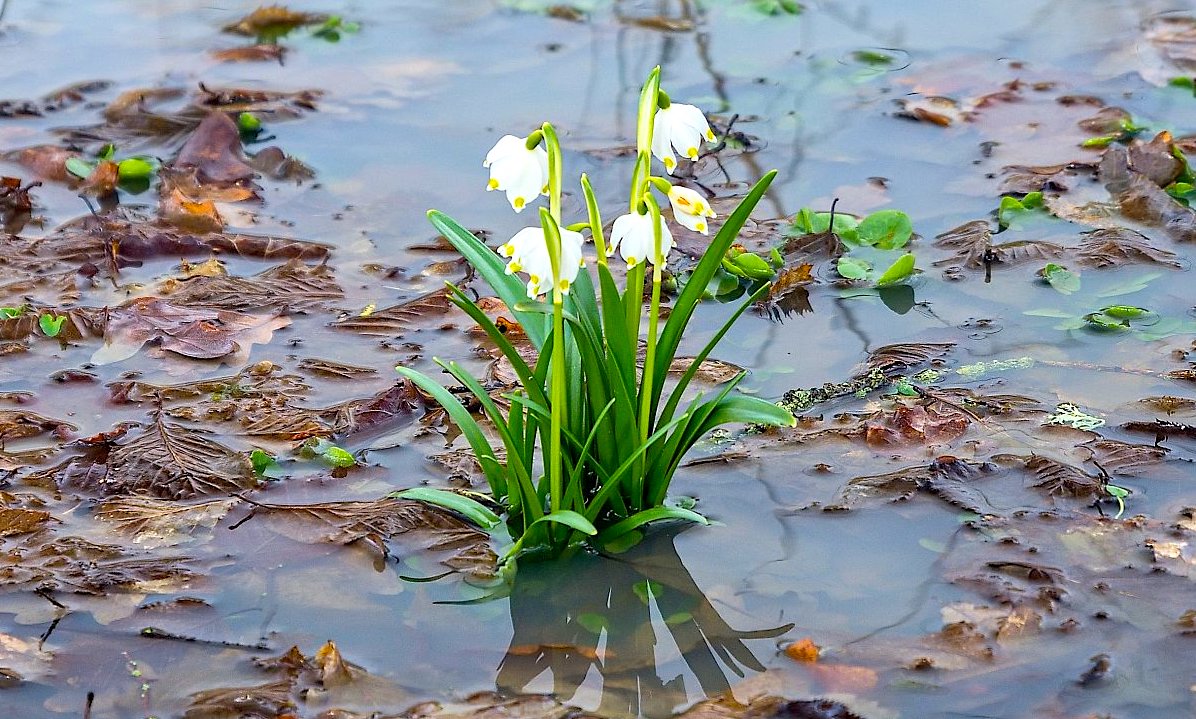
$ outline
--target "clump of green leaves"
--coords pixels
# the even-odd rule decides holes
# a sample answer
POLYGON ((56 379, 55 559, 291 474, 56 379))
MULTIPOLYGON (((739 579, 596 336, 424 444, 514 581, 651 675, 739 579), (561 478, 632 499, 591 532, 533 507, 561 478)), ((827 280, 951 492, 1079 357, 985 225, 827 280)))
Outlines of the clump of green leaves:
POLYGON ((299 453, 301 457, 308 459, 316 459, 331 467, 343 469, 355 466, 357 462, 355 457, 349 452, 326 439, 313 437, 308 439, 300 446, 299 453))
POLYGON ((143 155, 135 155, 116 160, 116 146, 107 143, 92 161, 78 157, 66 159, 65 166, 68 173, 81 179, 87 179, 101 162, 113 162, 117 163, 119 183, 129 189, 135 191, 144 191, 158 168, 157 161, 151 157, 143 155))
POLYGON ((903 282, 915 273, 916 256, 908 252, 890 260, 892 252, 904 248, 913 237, 912 222, 906 213, 896 210, 880 210, 860 219, 850 215, 832 212, 815 212, 809 208, 804 208, 794 217, 793 230, 796 234, 814 234, 832 231, 847 248, 847 252, 837 260, 836 269, 839 275, 845 279, 871 282, 879 288, 903 282), (878 274, 874 270, 875 265, 887 268, 878 274))
POLYGON ((1174 181, 1164 189, 1169 195, 1182 205, 1189 207, 1196 198, 1196 176, 1193 172, 1186 156, 1178 146, 1172 145, 1171 153, 1181 164, 1181 171, 1174 181))
POLYGON ((794 0, 749 0, 752 8, 761 14, 768 16, 777 16, 786 15, 795 16, 801 14, 805 8, 803 4, 794 0))
MULTIPOLYGON (((521 385, 498 402, 468 370, 455 362, 436 362, 470 392, 505 451, 499 456, 478 421, 457 397, 432 378, 404 366, 396 369, 441 404, 469 444, 485 475, 494 501, 501 506, 512 542, 507 558, 526 550, 555 555, 589 537, 605 546, 634 538, 645 524, 669 518, 708 524, 706 518, 687 507, 666 502, 671 481, 690 448, 714 429, 732 423, 791 425, 796 421, 790 412, 764 399, 734 393, 745 374, 741 373, 711 394, 687 392, 701 365, 743 312, 767 290, 766 285, 753 292, 713 335, 675 382, 666 382, 684 333, 712 279, 729 264, 746 273, 765 269, 740 253, 727 257, 742 226, 777 174, 767 172, 723 223, 664 318, 659 305, 664 259, 658 255, 652 266, 651 301, 645 313, 646 262, 630 267, 624 287, 618 287, 600 248, 595 279, 583 268, 565 292, 558 286, 551 291, 552 303, 529 302, 523 279, 509 273, 502 259, 466 228, 437 210, 428 212, 433 226, 461 253, 512 312, 537 354, 529 361, 464 290, 449 284, 449 299, 475 321, 509 361, 521 385), (646 318, 648 329, 642 366, 640 361, 641 323, 646 318)), ((637 161, 631 184, 631 208, 643 205, 660 216, 650 177, 653 116, 667 96, 659 91, 659 67, 651 73, 641 92, 637 126, 637 161)), ((554 128, 547 122, 537 131, 547 150, 549 208, 540 208, 540 222, 548 254, 560 253, 562 159, 554 128)), ((571 226, 590 230, 599 248, 604 247, 603 224, 594 192, 584 174, 580 182, 589 220, 571 226)), ((456 493, 422 487, 418 498, 431 502, 475 502, 456 493)))
POLYGON ((998 226, 1002 229, 1019 229, 1035 212, 1039 216, 1045 215, 1046 211, 1042 192, 1030 192, 1019 198, 1008 196, 1002 197, 997 211, 998 226))
POLYGON ((1159 317, 1155 312, 1145 308, 1127 305, 1111 305, 1083 316, 1084 321, 1094 328, 1102 330, 1126 330, 1130 328, 1132 323, 1153 323, 1158 321, 1159 317))

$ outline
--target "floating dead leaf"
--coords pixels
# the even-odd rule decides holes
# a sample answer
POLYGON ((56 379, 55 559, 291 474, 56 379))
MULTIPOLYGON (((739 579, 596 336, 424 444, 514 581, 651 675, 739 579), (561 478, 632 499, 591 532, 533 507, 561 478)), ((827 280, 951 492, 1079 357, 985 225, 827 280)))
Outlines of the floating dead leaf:
POLYGON ((250 112, 265 116, 272 121, 282 120, 297 117, 304 111, 315 110, 317 101, 323 93, 317 90, 281 91, 228 87, 209 87, 201 82, 196 102, 203 107, 216 108, 228 113, 250 112))
MULTIPOLYGON (((268 342, 275 330, 290 324, 290 320, 282 316, 250 315, 220 310, 191 309, 152 297, 141 297, 107 311, 107 320, 104 327, 104 345, 93 354, 91 361, 96 364, 108 364, 132 357, 145 343, 152 342, 164 350, 195 359, 217 359, 247 351, 252 344, 268 342)), ((223 278, 196 278, 192 280, 218 280, 223 278)))
POLYGON ((397 420, 413 421, 417 411, 425 406, 423 395, 410 380, 402 379, 390 387, 370 397, 350 400, 333 405, 318 411, 319 416, 329 422, 335 434, 342 437, 369 432, 391 425, 397 420))
POLYGON ((192 201, 178 189, 171 189, 160 198, 158 213, 161 221, 180 230, 202 234, 222 231, 225 223, 211 200, 192 201))
POLYGON ((340 652, 332 641, 328 641, 318 649, 313 658, 319 677, 319 681, 324 687, 328 688, 346 685, 352 682, 354 673, 349 663, 345 661, 340 652))
POLYGON ((453 310, 447 289, 439 289, 403 303, 375 311, 367 316, 352 316, 330 323, 333 328, 351 331, 366 335, 393 336, 401 334, 422 323, 443 318, 453 310))
POLYGON ((191 540, 197 529, 212 529, 239 500, 235 499, 222 499, 205 501, 193 504, 185 504, 142 496, 130 496, 111 499, 101 504, 94 515, 96 519, 112 523, 117 530, 132 536, 134 543, 150 549, 177 545, 191 540))
POLYGON ((82 193, 96 197, 104 197, 113 193, 119 181, 119 166, 111 160, 101 160, 85 179, 80 187, 82 193))
POLYGON ((1150 466, 1166 460, 1170 450, 1166 448, 1153 445, 1134 444, 1105 438, 1096 438, 1077 446, 1090 454, 1088 459, 1107 472, 1128 475, 1140 474, 1150 466))
POLYGON ((191 703, 183 715, 184 719, 230 719, 244 717, 251 717, 263 719, 281 719, 287 716, 293 716, 289 711, 295 709, 296 705, 291 696, 293 685, 291 681, 281 681, 254 686, 213 689, 195 693, 190 696, 191 703))
POLYGON ((1185 414, 1189 413, 1196 409, 1196 399, 1166 395, 1161 396, 1153 396, 1144 398, 1138 401, 1157 411, 1170 415, 1178 413, 1185 414))
POLYGON ((159 416, 145 431, 113 448, 107 457, 107 473, 93 485, 106 496, 130 494, 144 494, 172 500, 231 493, 253 488, 257 482, 247 455, 233 451, 205 435, 202 431, 166 422, 159 416))
POLYGON ((315 171, 310 167, 292 156, 285 154, 279 147, 271 146, 261 150, 247 160, 252 167, 266 176, 277 181, 294 181, 298 182, 315 178, 315 171))
POLYGON ((1070 498, 1080 498, 1097 497, 1103 494, 1105 483, 1101 478, 1090 475, 1078 468, 1044 456, 1034 454, 1024 459, 1024 466, 1037 477, 1037 482, 1031 486, 1042 490, 1050 496, 1070 498))
POLYGON ((620 17, 620 21, 626 25, 669 33, 690 32, 695 28, 693 19, 682 17, 670 17, 663 15, 642 17, 626 16, 620 17))
POLYGON ((194 169, 199 182, 224 185, 245 182, 253 179, 257 172, 244 161, 239 130, 234 122, 223 112, 212 112, 202 120, 179 152, 171 166, 176 169, 194 169))
POLYGON ((8 544, 0 553, 0 588, 24 588, 48 591, 60 590, 83 594, 103 595, 115 590, 128 590, 155 593, 178 588, 195 577, 188 559, 181 557, 149 557, 132 555, 120 546, 94 543, 75 536, 58 536, 48 531, 24 536, 19 542, 8 544))
POLYGON ((15 439, 35 437, 47 435, 55 435, 63 439, 76 430, 76 426, 64 421, 52 418, 22 409, 0 409, 0 443, 15 439))
POLYGON ((352 365, 331 360, 315 358, 304 358, 296 365, 300 370, 312 374, 328 378, 350 380, 360 379, 372 375, 379 373, 375 368, 352 365))
POLYGON ((315 309, 343 297, 343 292, 335 280, 331 267, 326 264, 308 266, 298 259, 273 267, 251 277, 211 276, 192 277, 166 281, 161 288, 173 304, 189 307, 201 307, 230 311, 262 310, 299 311, 315 309))
POLYGON ((270 61, 282 63, 287 47, 277 44, 260 43, 251 45, 211 51, 212 57, 221 62, 265 62, 270 61))
POLYGON ((5 153, 3 158, 17 163, 26 168, 35 176, 40 179, 61 182, 65 182, 70 176, 66 169, 66 161, 79 156, 79 153, 62 147, 50 145, 39 145, 5 153))
POLYGON ((896 116, 930 123, 943 127, 967 121, 971 118, 971 113, 964 110, 956 100, 942 96, 924 96, 897 101, 900 108, 896 116))
MULTIPOLYGON (((732 380, 746 370, 732 363, 720 360, 706 359, 699 366, 693 375, 695 379, 713 384, 722 384, 732 380)), ((668 373, 678 375, 684 374, 692 365, 695 358, 691 357, 675 357, 669 367, 668 373)))
POLYGON ((947 341, 946 343, 901 343, 883 346, 872 351, 863 366, 867 370, 879 370, 886 375, 899 374, 919 365, 943 358, 956 344, 947 341))
POLYGON ((1013 165, 1002 168, 1002 179, 998 189, 998 194, 1022 194, 1047 191, 1066 192, 1071 186, 1073 179, 1082 174, 1091 176, 1096 170, 1096 164, 1077 162, 1043 166, 1013 165))
POLYGON ((1129 263, 1153 263, 1175 268, 1183 267, 1177 255, 1171 251, 1153 246, 1146 236, 1131 229, 1120 228, 1099 229, 1084 233, 1082 243, 1076 248, 1075 253, 1080 262, 1085 265, 1097 268, 1114 267, 1129 263))
POLYGON ((321 24, 329 17, 323 14, 294 11, 282 5, 268 5, 259 7, 249 14, 223 28, 224 32, 251 37, 266 34, 283 32, 303 26, 321 24))
POLYGON ((398 499, 387 498, 373 501, 335 502, 300 505, 255 504, 256 515, 271 521, 277 531, 298 541, 346 544, 361 542, 385 555, 389 553, 386 541, 399 537, 416 542, 429 551, 448 555, 442 561, 446 566, 471 575, 486 577, 493 575, 497 558, 490 546, 488 534, 450 513, 420 502, 398 499))
POLYGON ((1136 139, 1128 146, 1130 166, 1138 173, 1142 175, 1158 186, 1165 187, 1177 179, 1184 169, 1184 164, 1175 156, 1173 137, 1169 131, 1161 131, 1147 143, 1136 139))
POLYGON ((1164 84, 1171 77, 1177 74, 1184 75, 1196 74, 1196 18, 1187 15, 1173 14, 1156 14, 1146 22, 1144 30, 1145 38, 1158 53, 1163 61, 1168 65, 1165 72, 1143 72, 1143 76, 1149 81, 1164 84))
POLYGON ((1109 192, 1117 201, 1122 212, 1126 217, 1161 229, 1174 240, 1180 242, 1196 241, 1196 211, 1179 203, 1150 179, 1130 168, 1127 151, 1124 147, 1113 146, 1106 151, 1100 165, 1100 176, 1109 192))
POLYGON ((39 530, 43 524, 52 519, 49 511, 37 510, 15 507, 6 507, 0 506, 0 537, 32 533, 39 530))
POLYGON ((937 497, 953 505, 978 514, 984 513, 989 506, 987 500, 971 485, 994 471, 994 467, 986 463, 973 463, 950 456, 941 456, 928 465, 911 467, 880 475, 858 477, 851 480, 840 491, 834 502, 826 507, 826 511, 840 511, 854 508, 874 498, 883 498, 891 502, 907 501, 920 491, 937 497))
POLYGON ((249 366, 234 375, 174 384, 157 384, 136 380, 123 380, 110 383, 111 400, 116 403, 145 402, 159 403, 172 401, 197 399, 214 396, 220 397, 229 396, 250 400, 259 399, 287 399, 306 393, 310 388, 300 376, 281 373, 279 365, 264 360, 249 366))
POLYGON ((793 660, 805 663, 813 663, 818 661, 821 648, 817 645, 809 638, 804 638, 790 644, 784 649, 784 653, 793 660))

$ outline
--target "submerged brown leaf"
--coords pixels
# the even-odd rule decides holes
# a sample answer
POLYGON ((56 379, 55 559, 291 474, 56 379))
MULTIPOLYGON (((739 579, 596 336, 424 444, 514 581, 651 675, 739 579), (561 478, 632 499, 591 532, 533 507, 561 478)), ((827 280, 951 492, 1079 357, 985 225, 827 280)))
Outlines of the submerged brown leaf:
POLYGON ((220 310, 191 309, 153 297, 141 297, 107 311, 104 329, 104 345, 92 355, 92 363, 107 364, 130 358, 147 342, 155 342, 161 349, 194 359, 217 359, 246 350, 251 344, 268 342, 274 331, 290 324, 290 320, 282 316, 250 315, 220 310))
POLYGON ((886 375, 900 374, 913 367, 940 359, 956 346, 954 342, 942 343, 902 343, 883 346, 872 351, 864 364, 865 368, 879 370, 886 375))
POLYGON ((244 161, 239 130, 235 123, 223 112, 212 112, 202 120, 179 152, 171 166, 177 170, 195 170, 197 179, 202 183, 234 184, 252 180, 257 172, 244 161))
POLYGON ((96 519, 112 523, 115 529, 132 536, 134 543, 149 548, 173 546, 190 540, 198 529, 212 529, 240 500, 234 499, 209 500, 193 504, 185 504, 142 496, 129 496, 110 499, 101 504, 94 515, 96 519))
POLYGON ((352 316, 330 323, 333 328, 351 331, 366 335, 394 336, 408 330, 422 322, 442 318, 450 313, 453 309, 447 288, 437 290, 415 298, 403 303, 375 311, 366 316, 352 316))
POLYGON ((840 511, 854 508, 874 498, 883 498, 892 502, 907 501, 920 491, 937 497, 950 504, 978 514, 984 513, 989 502, 970 485, 993 471, 994 467, 986 463, 975 463, 950 456, 941 456, 929 464, 911 467, 880 475, 858 477, 851 480, 840 491, 834 503, 826 507, 826 511, 840 511))
POLYGON ((1037 477, 1037 482, 1031 486, 1041 490, 1050 496, 1070 498, 1080 498, 1099 497, 1104 491, 1105 482, 1101 478, 1090 475, 1075 467, 1044 456, 1035 454, 1024 459, 1024 466, 1037 477))
POLYGON ((184 719, 280 719, 297 706, 291 697, 293 682, 284 680, 255 686, 224 688, 203 691, 192 694, 190 706, 183 714, 184 719))
POLYGON ((252 37, 270 31, 281 31, 324 22, 328 16, 323 14, 303 12, 292 10, 282 5, 267 5, 259 7, 249 14, 223 28, 224 32, 252 37))
POLYGON ((172 303, 190 307, 204 307, 234 311, 258 310, 297 311, 313 309, 342 298, 343 293, 333 276, 332 268, 325 264, 309 266, 298 259, 270 268, 252 277, 204 276, 168 280, 162 287, 172 303))
POLYGON ((1153 246, 1148 238, 1140 233, 1124 228, 1098 229, 1084 234, 1084 239, 1076 249, 1075 254, 1081 263, 1096 268, 1114 267, 1133 262, 1140 263, 1153 263, 1175 268, 1183 267, 1177 255, 1171 251, 1153 246))
POLYGON ((1089 460, 1106 472, 1124 474, 1138 474, 1150 466, 1166 460, 1170 449, 1153 445, 1133 444, 1105 438, 1097 438, 1078 445, 1089 453, 1089 460))
POLYGON ((1121 147, 1110 147, 1105 153, 1100 166, 1100 176, 1109 192, 1118 202, 1122 213, 1128 218, 1162 229, 1169 237, 1180 242, 1196 241, 1196 211, 1180 204, 1153 181, 1130 167, 1127 150, 1121 147))
POLYGON ((490 547, 487 534, 447 511, 416 501, 385 498, 372 501, 331 502, 302 505, 256 504, 258 516, 279 521, 278 531, 299 541, 350 544, 359 541, 384 554, 389 553, 386 541, 400 536, 418 542, 427 551, 447 553, 444 564, 459 571, 478 576, 491 576, 498 558, 490 547))
POLYGON ((143 494, 174 500, 203 496, 226 494, 252 488, 258 484, 246 454, 235 452, 204 435, 201 431, 166 422, 159 416, 145 431, 113 448, 107 458, 107 471, 95 488, 105 495, 143 494))

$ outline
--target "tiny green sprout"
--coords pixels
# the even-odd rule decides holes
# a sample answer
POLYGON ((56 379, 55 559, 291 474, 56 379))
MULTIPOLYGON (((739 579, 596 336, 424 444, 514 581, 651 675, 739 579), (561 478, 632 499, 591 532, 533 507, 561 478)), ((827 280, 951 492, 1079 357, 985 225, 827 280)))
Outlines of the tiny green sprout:
POLYGON ((48 337, 57 337, 61 332, 67 315, 60 315, 56 316, 49 313, 41 313, 38 318, 39 326, 43 333, 48 337))
POLYGON ((800 14, 805 10, 805 6, 795 0, 753 0, 752 6, 760 13, 769 16, 790 15, 795 16, 800 14))
POLYGON ((998 224, 1002 229, 1012 227, 1016 228, 1018 218, 1034 210, 1045 209, 1044 197, 1042 192, 1033 192, 1025 194, 1021 199, 1010 196, 1002 197, 998 209, 998 224))
POLYGON ((111 160, 115 157, 116 148, 114 144, 108 143, 103 146, 103 147, 97 155, 97 158, 102 161, 111 160))
POLYGON ((360 29, 360 24, 355 22, 349 22, 345 21, 338 15, 333 15, 324 20, 326 21, 313 31, 313 36, 323 39, 330 42, 338 42, 341 38, 341 33, 357 33, 360 29))
POLYGON ((21 316, 24 312, 24 307, 0 307, 0 316, 4 319, 15 319, 21 316))
POLYGON ((1114 519, 1120 519, 1124 513, 1125 509, 1124 499, 1129 495, 1130 491, 1126 488, 1111 484, 1106 484, 1104 490, 1111 496, 1115 498, 1118 504, 1119 510, 1114 519))

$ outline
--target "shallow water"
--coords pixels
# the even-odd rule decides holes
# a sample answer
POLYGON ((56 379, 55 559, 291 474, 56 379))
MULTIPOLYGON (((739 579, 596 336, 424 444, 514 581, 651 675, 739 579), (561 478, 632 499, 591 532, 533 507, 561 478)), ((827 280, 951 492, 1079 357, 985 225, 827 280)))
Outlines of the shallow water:
MULTIPOLYGON (((201 691, 275 681, 249 661, 298 647, 308 657, 327 639, 369 676, 309 694, 294 714, 313 717, 331 708, 394 715, 424 700, 455 701, 481 690, 552 693, 562 702, 607 716, 667 716, 730 690, 742 702, 760 694, 835 698, 865 717, 1181 717, 1196 711, 1196 638, 1184 612, 1196 609, 1191 436, 1165 437, 1166 458, 1109 471, 1130 494, 1123 522, 1110 498, 1048 496, 1012 456, 1044 455, 1100 476, 1080 444, 1100 437, 1150 445, 1156 435, 1121 428, 1129 421, 1193 421, 1139 402, 1158 395, 1192 399, 1191 382, 1165 374, 1187 368, 1193 337, 1190 249, 1150 224, 1111 216, 1177 257, 1174 263, 1081 268, 1081 290, 1065 296, 1034 276, 1045 260, 962 268, 933 238, 965 222, 993 216, 1003 167, 1098 160, 1076 123, 1098 108, 1060 104, 1059 97, 1088 94, 1128 110, 1138 122, 1180 137, 1195 133, 1192 91, 1149 82, 1169 72, 1143 30, 1174 3, 1058 0, 973 3, 810 2, 799 16, 762 17, 749 2, 597 2, 580 23, 494 0, 311 5, 362 25, 333 44, 296 30, 283 63, 218 63, 209 53, 248 41, 219 31, 255 6, 229 2, 8 3, 0 25, 0 76, 6 97, 33 98, 86 79, 112 82, 77 105, 37 117, 0 118, 0 152, 64 140, 54 129, 98 124, 104 105, 131 88, 219 86, 324 91, 313 110, 265 124, 274 143, 316 171, 306 182, 259 179, 261 202, 219 203, 227 231, 325 242, 342 296, 290 314, 291 323, 225 363, 142 350, 122 361, 93 365, 97 338, 61 344, 39 336, 0 364, 2 391, 32 393, 22 408, 75 425, 69 437, 6 438, 5 451, 54 446, 54 456, 8 468, 0 483, 3 506, 48 506, 55 536, 124 545, 128 557, 174 558, 190 575, 145 579, 89 595, 61 579, 42 593, 8 580, 0 584, 0 664, 25 678, 0 691, 1 716, 79 716, 93 691, 92 718, 183 716, 201 691), (777 320, 749 311, 715 354, 751 371, 744 389, 768 397, 848 379, 874 350, 894 343, 955 343, 920 387, 1031 398, 1025 414, 937 406, 964 427, 909 430, 892 413, 930 399, 847 395, 809 408, 798 432, 705 443, 673 490, 694 497, 716 526, 660 531, 629 554, 524 568, 509 599, 454 574, 425 584, 446 567, 401 536, 387 543, 394 555, 327 541, 253 506, 378 499, 395 488, 446 482, 444 468, 423 458, 444 449, 442 437, 403 413, 340 442, 364 461, 342 477, 310 462, 287 465, 292 477, 244 495, 193 536, 135 543, 95 516, 106 485, 80 485, 44 471, 82 450, 64 442, 150 419, 155 403, 116 404, 106 384, 131 378, 160 385, 226 376, 267 360, 293 375, 304 358, 328 359, 378 370, 347 382, 304 373, 303 408, 368 397, 393 385, 399 361, 430 372, 432 355, 488 366, 463 315, 441 316, 375 335, 330 328, 328 322, 411 300, 465 274, 450 252, 426 248, 436 235, 423 215, 432 206, 503 239, 524 225, 497 194, 485 194, 481 159, 496 137, 551 119, 562 133, 568 175, 588 172, 608 213, 623 205, 631 159, 610 151, 633 144, 631 120, 642 77, 658 63, 668 92, 748 136, 748 150, 709 155, 694 167, 695 179, 719 197, 737 197, 768 168, 781 171, 755 218, 788 218, 804 206, 862 214, 886 207, 908 212, 918 235, 913 300, 835 284, 832 261, 816 258, 806 311, 777 320), (942 455, 991 465, 953 486, 855 496, 850 480, 928 464, 942 455), (1039 309, 1076 317, 1116 302, 1149 308, 1172 334, 1062 329, 1039 309), (967 105, 1020 78, 1018 97, 978 104, 971 120, 941 126, 900 117, 898 101, 942 94, 967 105), (1043 424, 1066 401, 1105 421, 1094 433, 1043 424), (824 649, 817 664, 799 664, 780 650, 806 636, 824 649), (892 64, 876 68, 852 54, 864 48, 889 53, 892 64), (1100 653, 1113 659, 1108 675, 1084 677, 1100 653), (64 383, 51 374, 81 368, 92 377, 64 383), (661 15, 678 23, 672 32, 638 20, 661 15), (146 626, 198 641, 147 638, 146 626)), ((122 270, 64 302, 47 289, 5 290, 4 304, 100 307, 159 292, 158 280, 179 275, 179 257, 164 255, 122 270)), ((88 212, 75 189, 51 180, 34 190, 36 218, 18 232, 32 239, 88 212)), ((191 421, 239 453, 259 445, 285 454, 293 442, 249 436, 204 414, 222 398, 197 398, 191 421)), ((1043 217, 995 236, 992 243, 1043 240, 1073 248, 1091 226, 1043 217)), ((735 305, 704 304, 685 343, 697 349, 735 305)), ((172 158, 183 138, 124 141, 117 150, 172 158)), ((27 534, 0 535, 6 565, 32 562, 27 534)), ((1109 192, 1082 173, 1065 196, 1108 202, 1109 192)), ((254 275, 277 262, 226 255, 230 275, 254 275)), ((156 206, 154 190, 119 196, 122 204, 156 206)), ((763 225, 753 247, 784 241, 776 225, 763 225)), ((567 188, 565 216, 581 218, 581 197, 567 188)), ((28 168, 5 161, 2 174, 32 179, 28 168)), ((248 716, 288 716, 280 707, 248 716)))

